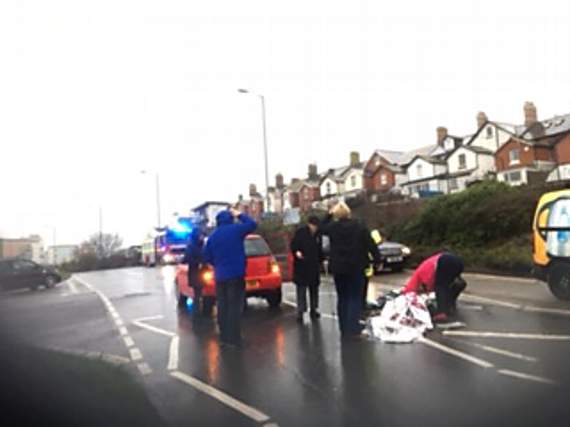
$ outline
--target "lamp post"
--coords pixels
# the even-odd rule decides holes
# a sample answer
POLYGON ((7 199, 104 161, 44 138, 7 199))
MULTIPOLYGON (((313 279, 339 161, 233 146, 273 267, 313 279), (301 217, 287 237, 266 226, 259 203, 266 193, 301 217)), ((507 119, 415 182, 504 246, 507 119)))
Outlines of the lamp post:
POLYGON ((264 156, 265 178, 266 208, 269 213, 269 182, 268 159, 267 132, 266 129, 266 118, 265 99, 262 94, 255 94, 246 89, 239 88, 238 91, 239 93, 248 94, 253 94, 259 97, 261 104, 262 119, 263 141, 264 156))
MULTIPOLYGON (((161 216, 160 195, 160 181, 158 172, 155 172, 155 184, 156 198, 157 228, 161 228, 161 216)), ((142 169, 141 174, 147 174, 148 172, 149 171, 143 170, 142 169)))

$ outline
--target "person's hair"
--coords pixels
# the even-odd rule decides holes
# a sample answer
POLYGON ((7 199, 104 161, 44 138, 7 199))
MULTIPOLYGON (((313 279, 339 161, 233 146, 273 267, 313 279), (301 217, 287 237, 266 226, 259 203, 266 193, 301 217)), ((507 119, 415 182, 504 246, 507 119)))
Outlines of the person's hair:
POLYGON ((315 215, 310 215, 307 220, 307 224, 309 224, 313 225, 318 226, 320 222, 319 218, 315 215))
POLYGON ((333 208, 331 213, 335 219, 347 219, 351 217, 351 211, 347 204, 343 202, 338 202, 333 208))

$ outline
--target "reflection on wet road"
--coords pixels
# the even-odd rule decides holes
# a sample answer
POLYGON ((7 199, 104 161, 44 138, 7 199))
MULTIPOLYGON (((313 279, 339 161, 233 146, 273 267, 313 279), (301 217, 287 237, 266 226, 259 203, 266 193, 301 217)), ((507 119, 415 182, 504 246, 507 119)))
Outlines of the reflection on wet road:
MULTIPOLYGON (((326 279, 321 288, 322 319, 300 325, 295 321, 294 286, 284 284, 284 297, 288 303, 273 311, 261 300, 250 300, 242 323, 247 346, 241 350, 219 346, 214 318, 194 317, 188 311, 177 308, 173 292, 174 269, 167 267, 162 269, 130 269, 81 274, 80 279, 106 298, 102 301, 92 294, 73 294, 62 288, 44 296, 70 309, 77 305, 101 306, 106 299, 122 320, 142 358, 152 371, 142 375, 146 387, 165 420, 174 425, 347 425, 473 425, 506 423, 512 425, 567 425, 566 398, 570 383, 570 366, 566 363, 570 340, 544 340, 547 335, 562 336, 570 333, 569 317, 560 312, 535 312, 463 299, 460 305, 461 318, 468 324, 464 335, 445 334, 435 331, 428 335, 429 343, 394 345, 373 341, 341 342, 334 313, 335 301, 334 289, 326 279)), ((98 310, 99 319, 90 330, 78 334, 105 334, 109 342, 119 334, 112 324, 113 316, 98 310)), ((69 347, 84 345, 90 339, 57 335, 64 326, 58 322, 42 341, 47 345, 50 340, 69 347)), ((39 304, 38 294, 3 297, 2 305, 9 301, 14 313, 24 307, 39 304)), ((125 355, 118 342, 112 345, 113 353, 125 355)), ((35 310, 35 317, 42 318, 41 310, 35 310)), ((74 286, 89 291, 75 282, 74 286)))

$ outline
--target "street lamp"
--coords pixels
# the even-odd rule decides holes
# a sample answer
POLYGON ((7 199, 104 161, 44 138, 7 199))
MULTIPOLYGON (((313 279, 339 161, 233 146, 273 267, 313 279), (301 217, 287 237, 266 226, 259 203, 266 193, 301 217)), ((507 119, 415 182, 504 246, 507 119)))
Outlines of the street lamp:
MULTIPOLYGON (((156 199, 157 219, 157 228, 161 228, 161 216, 160 197, 160 183, 159 176, 158 172, 155 172, 156 199)), ((145 170, 141 170, 140 174, 145 174, 149 173, 149 172, 145 170)))
POLYGON ((262 94, 255 94, 246 89, 240 88, 237 92, 244 94, 252 94, 258 96, 261 102, 262 118, 263 141, 264 153, 265 178, 266 200, 266 208, 269 213, 269 183, 268 160, 267 133, 266 130, 266 118, 265 99, 262 94))

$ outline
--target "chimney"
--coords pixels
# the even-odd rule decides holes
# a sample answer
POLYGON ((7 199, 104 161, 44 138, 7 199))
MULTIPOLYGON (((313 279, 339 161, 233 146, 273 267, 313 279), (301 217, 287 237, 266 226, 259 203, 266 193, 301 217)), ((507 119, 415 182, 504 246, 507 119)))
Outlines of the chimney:
POLYGON ((292 184, 298 183, 300 180, 299 178, 292 178, 291 183, 292 184))
POLYGON ((240 193, 238 197, 238 201, 239 203, 243 202, 243 195, 241 194, 240 193))
POLYGON ((477 129, 481 128, 488 120, 488 118, 484 112, 480 111, 477 115, 476 117, 477 121, 477 129))
POLYGON ((280 173, 278 174, 277 174, 275 178, 276 186, 277 189, 281 189, 284 188, 284 179, 282 174, 280 173))
POLYGON ((436 130, 437 134, 437 143, 438 145, 442 145, 444 140, 447 136, 447 132, 448 132, 447 128, 440 126, 439 128, 438 126, 436 130))
POLYGON ((251 196, 255 196, 257 193, 257 189, 255 184, 250 184, 249 189, 249 195, 251 196))
POLYGON ((527 128, 538 121, 537 115, 537 111, 536 107, 533 102, 529 102, 527 101, 524 105, 524 113, 525 121, 524 123, 527 128))
POLYGON ((318 172, 317 165, 315 164, 309 164, 308 169, 308 176, 309 180, 316 180, 318 177, 318 172))
POLYGON ((360 159, 359 152, 353 151, 354 152, 350 152, 350 166, 358 166, 360 162, 360 159))

